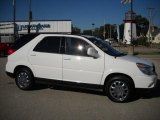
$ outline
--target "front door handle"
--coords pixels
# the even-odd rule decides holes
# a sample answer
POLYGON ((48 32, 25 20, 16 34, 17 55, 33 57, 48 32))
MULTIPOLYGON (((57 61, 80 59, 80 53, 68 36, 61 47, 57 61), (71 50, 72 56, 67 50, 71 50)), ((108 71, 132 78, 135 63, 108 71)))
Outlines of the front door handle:
POLYGON ((66 58, 63 60, 72 60, 70 58, 66 58))

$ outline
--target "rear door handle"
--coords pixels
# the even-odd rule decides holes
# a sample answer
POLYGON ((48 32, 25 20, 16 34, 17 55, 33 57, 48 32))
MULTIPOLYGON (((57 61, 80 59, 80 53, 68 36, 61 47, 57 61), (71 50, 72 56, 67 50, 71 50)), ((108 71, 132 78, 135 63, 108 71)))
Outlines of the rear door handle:
POLYGON ((32 54, 29 56, 36 56, 36 54, 32 54))

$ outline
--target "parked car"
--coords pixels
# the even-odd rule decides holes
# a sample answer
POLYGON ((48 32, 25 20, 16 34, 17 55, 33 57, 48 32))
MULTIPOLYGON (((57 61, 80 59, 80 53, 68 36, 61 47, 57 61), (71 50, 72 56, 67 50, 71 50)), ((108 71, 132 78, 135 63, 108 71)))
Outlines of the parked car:
POLYGON ((157 77, 154 64, 150 62, 140 58, 134 56, 121 53, 110 46, 105 41, 95 37, 91 36, 84 36, 57 34, 30 34, 24 36, 15 42, 8 58, 6 66, 6 72, 9 76, 14 77, 17 85, 20 89, 25 90, 31 89, 35 83, 41 83, 67 85, 78 87, 85 87, 89 88, 102 89, 111 100, 115 102, 124 102, 128 101, 133 94, 135 89, 140 88, 150 89, 155 87, 157 81, 157 77))
POLYGON ((10 48, 11 44, 7 43, 0 43, 0 57, 2 57, 6 56, 8 51, 10 48))
POLYGON ((105 42, 110 45, 111 45, 112 42, 108 39, 105 39, 105 42))

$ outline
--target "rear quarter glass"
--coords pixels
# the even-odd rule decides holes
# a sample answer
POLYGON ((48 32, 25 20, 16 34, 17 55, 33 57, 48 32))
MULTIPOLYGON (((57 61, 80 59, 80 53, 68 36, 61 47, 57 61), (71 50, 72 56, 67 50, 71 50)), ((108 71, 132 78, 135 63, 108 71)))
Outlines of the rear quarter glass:
POLYGON ((40 34, 26 34, 28 35, 23 35, 23 36, 16 40, 12 47, 13 50, 15 51, 19 49, 29 42, 33 39, 39 35, 40 34))

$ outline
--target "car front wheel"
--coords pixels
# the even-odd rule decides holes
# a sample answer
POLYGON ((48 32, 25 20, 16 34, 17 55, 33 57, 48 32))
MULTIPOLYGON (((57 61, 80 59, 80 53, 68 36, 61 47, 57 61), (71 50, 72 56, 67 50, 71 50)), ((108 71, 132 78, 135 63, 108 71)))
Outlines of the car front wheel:
POLYGON ((119 102, 121 103, 125 102, 129 100, 133 92, 133 86, 130 81, 130 79, 124 76, 116 76, 118 77, 114 77, 110 79, 107 83, 105 87, 106 87, 106 92, 108 96, 111 100, 115 102, 119 102))

